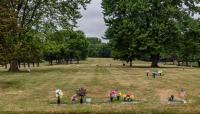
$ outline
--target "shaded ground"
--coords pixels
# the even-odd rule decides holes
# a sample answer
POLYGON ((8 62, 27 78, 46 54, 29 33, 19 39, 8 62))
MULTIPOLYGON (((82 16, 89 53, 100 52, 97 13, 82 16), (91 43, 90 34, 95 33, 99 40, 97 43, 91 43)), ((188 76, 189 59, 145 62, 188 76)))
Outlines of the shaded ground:
POLYGON ((168 110, 191 111, 200 111, 200 69, 196 68, 186 68, 184 71, 183 68, 170 65, 165 66, 161 65, 163 71, 165 75, 161 79, 161 77, 154 79, 150 77, 146 77, 145 70, 152 70, 148 67, 150 63, 140 61, 134 62, 135 68, 123 67, 122 62, 116 61, 111 60, 113 59, 93 59, 91 58, 86 61, 81 62, 81 64, 67 65, 61 65, 49 66, 44 64, 42 67, 38 68, 31 69, 30 73, 25 72, 17 73, 12 73, 6 72, 4 68, 0 68, 0 110, 3 111, 62 111, 71 112, 75 111, 79 112, 90 111, 96 112, 109 111, 136 111, 153 109, 158 110, 168 110), (142 103, 133 105, 113 104, 105 103, 101 104, 100 102, 106 101, 108 100, 107 93, 111 90, 116 88, 129 91, 135 95, 136 99, 141 100, 142 103), (70 102, 70 97, 74 94, 74 90, 82 86, 87 88, 88 92, 87 96, 92 98, 92 101, 96 104, 86 105, 81 105, 77 104, 73 105, 70 102), (163 103, 169 95, 174 94, 177 99, 180 88, 184 88, 187 93, 187 99, 188 99, 194 102, 188 104, 182 105, 168 105, 163 103), (64 104, 60 106, 53 104, 55 101, 55 89, 60 87, 64 92, 64 99, 63 97, 64 104))

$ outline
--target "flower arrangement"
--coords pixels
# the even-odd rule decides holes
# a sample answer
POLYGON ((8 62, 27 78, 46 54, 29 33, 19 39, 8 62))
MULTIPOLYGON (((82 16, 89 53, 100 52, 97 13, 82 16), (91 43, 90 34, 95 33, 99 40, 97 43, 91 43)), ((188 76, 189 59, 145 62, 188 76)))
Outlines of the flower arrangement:
POLYGON ((78 96, 79 95, 75 94, 71 97, 71 102, 74 103, 78 100, 78 96))
POLYGON ((186 93, 184 89, 182 88, 181 87, 180 93, 180 97, 183 98, 186 96, 186 93))
POLYGON ((148 78, 150 71, 150 70, 146 70, 146 75, 148 78))
POLYGON ((134 97, 134 95, 132 94, 123 94, 122 96, 125 102, 129 102, 133 101, 134 97))
POLYGON ((163 71, 161 70, 159 70, 158 73, 161 77, 163 73, 163 71))
POLYGON ((83 99, 86 95, 87 94, 87 90, 85 88, 81 88, 77 90, 76 91, 76 95, 80 97, 80 103, 82 104, 83 103, 83 99))
POLYGON ((114 98, 118 98, 116 99, 119 100, 119 96, 120 97, 118 93, 120 93, 116 90, 112 90, 109 95, 110 97, 110 101, 112 102, 114 98))
POLYGON ((188 102, 185 100, 186 94, 186 92, 182 87, 180 91, 180 96, 182 101, 184 104, 188 102))
POLYGON ((113 90, 110 92, 110 101, 113 102, 114 98, 116 98, 118 102, 120 100, 120 97, 122 97, 124 101, 128 102, 133 101, 134 98, 134 95, 133 94, 130 94, 128 92, 121 92, 117 90, 113 90), (128 94, 127 93, 128 93, 128 94))
POLYGON ((58 89, 55 91, 57 100, 57 104, 60 104, 61 103, 61 99, 63 95, 63 93, 61 89, 58 89))

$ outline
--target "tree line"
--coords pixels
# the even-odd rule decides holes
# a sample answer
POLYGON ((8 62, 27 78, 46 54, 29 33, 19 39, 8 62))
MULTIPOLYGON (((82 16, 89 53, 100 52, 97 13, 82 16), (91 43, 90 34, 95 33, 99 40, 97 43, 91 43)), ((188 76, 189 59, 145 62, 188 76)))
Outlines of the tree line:
POLYGON ((187 65, 189 65, 188 62, 193 61, 197 62, 200 67, 200 64, 200 7, 199 8, 200 0, 103 0, 102 5, 105 22, 108 27, 105 37, 110 40, 110 43, 112 47, 112 54, 114 58, 126 61, 130 63, 131 67, 133 59, 148 60, 152 61, 151 66, 154 67, 158 67, 158 62, 161 60, 174 60, 178 61, 179 66, 182 61, 187 65))
POLYGON ((15 72, 19 70, 20 62, 27 63, 38 63, 41 59, 42 56, 51 63, 54 60, 62 61, 61 60, 69 61, 73 58, 80 59, 85 59, 85 55, 79 50, 87 51, 84 46, 88 45, 85 41, 85 37, 82 32, 78 31, 73 31, 77 23, 77 19, 81 19, 80 8, 85 9, 87 4, 89 4, 91 0, 44 0, 1 0, 0 3, 0 64, 5 64, 9 63, 10 65, 9 71, 15 72), (55 39, 59 37, 61 41, 65 41, 61 43, 58 39, 55 39), (64 52, 63 49, 67 49, 64 52))
POLYGON ((111 55, 111 47, 109 43, 104 43, 101 41, 102 40, 96 37, 88 37, 87 39, 89 43, 88 54, 89 57, 104 58, 109 58, 113 57, 111 55))
POLYGON ((87 58, 88 54, 88 46, 89 44, 83 32, 81 31, 63 30, 61 31, 56 31, 58 32, 48 34, 48 36, 44 44, 44 60, 49 61, 49 64, 53 65, 53 61, 56 61, 56 63, 63 64, 72 64, 73 60, 77 61, 78 64, 80 60, 84 60, 87 58))

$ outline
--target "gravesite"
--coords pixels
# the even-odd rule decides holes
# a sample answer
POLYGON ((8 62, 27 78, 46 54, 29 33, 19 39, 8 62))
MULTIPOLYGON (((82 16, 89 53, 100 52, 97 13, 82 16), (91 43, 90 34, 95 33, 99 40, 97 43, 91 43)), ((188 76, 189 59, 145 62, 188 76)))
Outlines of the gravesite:
POLYGON ((0 114, 104 114, 200 114, 200 0, 0 0, 0 114))

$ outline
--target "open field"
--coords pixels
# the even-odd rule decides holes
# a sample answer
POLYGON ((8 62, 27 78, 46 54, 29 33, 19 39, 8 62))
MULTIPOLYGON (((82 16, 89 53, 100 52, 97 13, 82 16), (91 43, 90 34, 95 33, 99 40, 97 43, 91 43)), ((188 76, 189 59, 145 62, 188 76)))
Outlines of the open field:
POLYGON ((148 67, 149 63, 136 61, 133 68, 123 67, 121 62, 110 59, 97 59, 91 58, 86 61, 82 61, 80 64, 66 65, 59 65, 49 66, 45 64, 38 68, 32 68, 30 73, 26 72, 14 73, 8 73, 5 69, 0 67, 0 111, 37 111, 41 112, 45 111, 50 112, 83 112, 87 113, 120 112, 129 112, 133 111, 138 112, 149 110, 172 112, 200 113, 200 69, 196 68, 185 68, 169 65, 165 66, 161 65, 163 70, 165 75, 161 78, 159 77, 155 79, 146 77, 145 71, 151 69, 148 67), (136 104, 124 104, 116 103, 112 104, 108 103, 100 103, 109 99, 107 94, 109 90, 116 89, 127 90, 133 93, 137 99, 142 101, 142 103, 136 104), (82 105, 70 103, 70 97, 74 94, 74 90, 80 87, 84 87, 87 88, 88 92, 87 96, 92 98, 93 104, 82 105), (188 104, 180 105, 169 105, 165 103, 167 97, 174 94, 177 99, 180 88, 184 88, 187 93, 187 98, 190 102, 188 104), (55 91, 57 87, 64 91, 64 98, 63 96, 64 103, 60 106, 55 105, 55 91))

